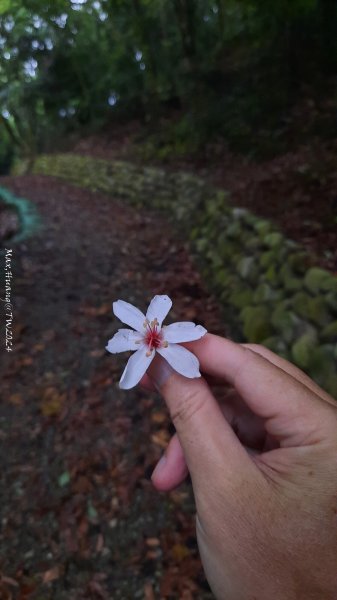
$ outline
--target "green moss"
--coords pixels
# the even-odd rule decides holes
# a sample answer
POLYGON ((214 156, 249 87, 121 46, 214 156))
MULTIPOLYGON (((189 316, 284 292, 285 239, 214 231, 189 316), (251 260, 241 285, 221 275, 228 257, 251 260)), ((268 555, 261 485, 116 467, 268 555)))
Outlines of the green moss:
POLYGON ((249 342, 258 343, 272 336, 273 332, 270 322, 270 314, 267 308, 262 306, 257 307, 246 307, 241 311, 240 316, 243 322, 243 331, 246 338, 249 342))
POLYGON ((271 287, 268 283, 260 283, 256 289, 254 293, 253 299, 255 303, 259 304, 260 303, 274 301, 280 299, 280 292, 271 287))
POLYGON ((238 263, 237 268, 238 272, 242 278, 248 281, 255 282, 258 274, 258 270, 256 262, 254 257, 243 257, 238 263))
POLYGON ((262 253, 259 258, 259 263, 261 267, 265 269, 270 267, 274 265, 276 261, 275 253, 272 251, 268 251, 262 253))
POLYGON ((293 296, 292 301, 293 310, 300 316, 306 319, 308 318, 308 304, 311 298, 311 296, 305 292, 302 291, 297 293, 293 296))
POLYGON ((268 234, 271 232, 272 225, 269 221, 260 219, 260 220, 255 223, 254 227, 255 231, 259 234, 260 239, 262 239, 268 234))
POLYGON ((280 273, 280 277, 283 283, 284 288, 288 291, 295 291, 299 290, 302 286, 302 280, 299 278, 294 276, 294 274, 288 263, 281 266, 279 273, 280 273))
POLYGON ((226 231, 226 235, 230 238, 239 238, 241 234, 242 230, 242 227, 240 222, 238 221, 233 221, 228 227, 226 231))
POLYGON ((299 318, 292 312, 287 309, 282 305, 278 305, 272 313, 271 320, 272 325, 282 338, 289 343, 295 340, 297 333, 298 328, 301 322, 299 318))
POLYGON ((327 305, 332 312, 337 315, 337 294, 334 293, 334 292, 330 292, 324 296, 324 299, 327 305))
POLYGON ((325 389, 331 394, 333 398, 337 400, 337 375, 335 374, 330 374, 326 380, 325 383, 325 389))
POLYGON ((329 274, 329 276, 323 281, 322 282, 322 290, 330 292, 335 295, 336 299, 337 302, 337 277, 334 277, 329 274))
POLYGON ((281 233, 275 232, 268 234, 264 236, 263 241, 265 245, 271 248, 279 248, 284 242, 284 238, 281 233))
POLYGON ((247 239, 243 240, 243 245, 245 249, 245 250, 249 250, 255 253, 257 253, 258 249, 260 249, 261 243, 259 239, 257 237, 253 236, 248 236, 247 239))
POLYGON ((311 267, 307 272, 304 279, 304 284, 307 289, 312 292, 316 293, 324 289, 323 286, 331 277, 328 271, 315 267, 311 267))
MULTIPOLYGON (((233 284, 233 273, 229 269, 223 268, 216 271, 214 276, 215 280, 216 283, 225 288, 227 288, 231 285, 233 284)), ((235 281, 237 281, 236 278, 235 281)))
POLYGON ((321 335, 323 340, 336 341, 337 343, 337 321, 334 321, 326 326, 322 331, 321 335))
POLYGON ((301 368, 308 368, 310 363, 312 354, 317 344, 316 338, 310 333, 305 333, 292 345, 291 349, 292 357, 295 363, 301 368))
POLYGON ((325 325, 329 320, 329 313, 323 298, 321 297, 314 297, 316 298, 311 298, 307 304, 307 308, 306 309, 309 320, 318 325, 325 325))
POLYGON ((243 289, 238 289, 231 293, 229 297, 229 303, 235 307, 241 309, 251 304, 252 303, 253 295, 253 291, 249 288, 248 287, 243 289))
POLYGON ((266 271, 264 276, 265 280, 275 287, 279 284, 279 274, 278 269, 276 265, 271 265, 266 271))
POLYGON ((267 348, 278 354, 285 352, 286 352, 287 348, 287 346, 285 342, 281 337, 277 336, 273 336, 261 341, 263 342, 260 343, 267 348))
POLYGON ((336 362, 334 356, 334 346, 331 344, 326 344, 312 349, 310 356, 308 365, 310 374, 318 383, 324 387, 326 383, 326 379, 336 374, 336 362))

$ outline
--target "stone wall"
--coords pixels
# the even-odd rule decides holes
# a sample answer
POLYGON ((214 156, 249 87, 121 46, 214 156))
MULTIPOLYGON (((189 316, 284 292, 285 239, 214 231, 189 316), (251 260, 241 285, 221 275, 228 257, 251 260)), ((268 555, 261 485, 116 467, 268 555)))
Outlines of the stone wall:
POLYGON ((261 343, 293 362, 310 374, 321 385, 337 398, 337 277, 326 271, 314 266, 308 254, 292 241, 287 239, 268 221, 257 217, 246 210, 231 207, 228 195, 223 191, 212 188, 203 180, 189 173, 168 173, 161 169, 138 166, 122 162, 110 162, 82 156, 68 155, 39 156, 34 166, 34 172, 61 177, 74 184, 109 193, 135 205, 164 210, 175 223, 179 222, 181 228, 190 241, 202 273, 222 302, 225 320, 230 323, 234 339, 261 343))

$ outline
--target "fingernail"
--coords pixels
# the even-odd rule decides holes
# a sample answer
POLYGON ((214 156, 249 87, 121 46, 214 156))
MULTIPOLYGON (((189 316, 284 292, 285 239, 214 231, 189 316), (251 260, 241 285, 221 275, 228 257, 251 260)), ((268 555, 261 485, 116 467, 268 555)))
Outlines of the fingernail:
POLYGON ((160 459, 155 468, 151 476, 151 480, 155 474, 156 476, 161 473, 162 470, 165 466, 167 462, 167 457, 166 459, 165 453, 160 459))
POLYGON ((155 386, 159 391, 166 382, 169 377, 171 376, 174 371, 168 363, 160 357, 156 356, 150 366, 148 370, 148 374, 153 382, 155 386))

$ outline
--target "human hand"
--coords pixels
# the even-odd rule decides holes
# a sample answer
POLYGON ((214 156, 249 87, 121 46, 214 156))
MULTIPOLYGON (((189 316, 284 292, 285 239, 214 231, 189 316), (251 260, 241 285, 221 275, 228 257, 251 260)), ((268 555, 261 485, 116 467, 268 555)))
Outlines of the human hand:
POLYGON ((222 600, 330 600, 337 598, 337 406, 333 399, 296 367, 261 346, 236 344, 220 337, 208 334, 203 339, 185 345, 197 355, 204 377, 230 383, 238 393, 226 398, 223 407, 216 401, 205 379, 186 379, 171 370, 165 361, 155 358, 148 372, 166 401, 178 434, 172 438, 163 459, 155 469, 152 479, 157 490, 169 490, 179 484, 190 471, 197 510, 196 526, 199 549, 208 581, 216 597, 222 600))

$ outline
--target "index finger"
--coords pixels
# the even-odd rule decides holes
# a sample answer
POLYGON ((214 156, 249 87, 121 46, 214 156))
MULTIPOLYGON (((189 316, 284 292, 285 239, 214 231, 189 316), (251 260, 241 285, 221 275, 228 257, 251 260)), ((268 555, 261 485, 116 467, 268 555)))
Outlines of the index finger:
POLYGON ((199 358, 201 370, 213 376, 221 376, 232 384, 252 411, 259 416, 267 420, 266 427, 269 433, 273 435, 284 445, 300 445, 314 441, 323 427, 325 432, 336 428, 336 412, 333 407, 326 403, 314 392, 288 373, 249 348, 215 335, 208 334, 201 339, 185 345, 199 358))

